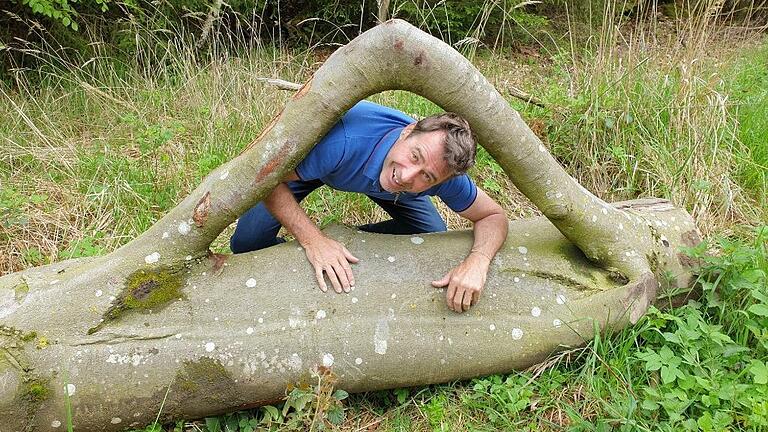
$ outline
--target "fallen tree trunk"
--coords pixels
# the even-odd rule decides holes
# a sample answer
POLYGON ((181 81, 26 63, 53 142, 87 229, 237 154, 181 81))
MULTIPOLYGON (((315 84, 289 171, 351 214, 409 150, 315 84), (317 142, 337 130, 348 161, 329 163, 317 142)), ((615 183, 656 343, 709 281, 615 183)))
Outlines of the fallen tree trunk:
POLYGON ((688 290, 691 275, 677 247, 698 242, 696 227, 685 212, 660 201, 611 206, 588 192, 564 171, 520 117, 474 67, 449 46, 401 21, 393 20, 367 32, 334 53, 244 153, 213 171, 192 193, 143 234, 108 256, 64 262, 0 277, 0 420, 3 430, 56 430, 65 424, 65 394, 70 394, 75 425, 82 430, 115 430, 151 422, 167 393, 163 418, 195 417, 256 405, 282 397, 287 384, 300 380, 315 363, 330 366, 340 376, 339 387, 359 391, 445 381, 524 367, 540 360, 560 346, 581 344, 593 335, 593 324, 614 328, 638 320, 657 296, 659 286, 673 292, 688 290), (506 246, 495 260, 481 304, 465 315, 454 315, 427 283, 457 264, 470 248, 467 232, 409 238, 346 232, 333 232, 363 262, 356 267, 357 289, 350 295, 326 295, 317 290, 302 251, 290 245, 229 258, 207 252, 212 241, 241 214, 263 198, 333 125, 343 113, 363 97, 388 89, 411 90, 466 118, 482 144, 524 194, 550 219, 513 223, 506 246))
MULTIPOLYGON (((99 284, 85 283, 77 277, 99 259, 70 260, 0 278, 0 297, 3 307, 3 365, 0 371, 0 421, 4 431, 61 430, 65 422, 65 391, 69 390, 75 429, 101 432, 152 423, 167 393, 161 420, 200 417, 281 400, 289 385, 306 382, 313 366, 329 366, 339 378, 338 386, 351 392, 429 384, 526 368, 564 347, 580 346, 593 337, 596 323, 602 329, 617 329, 629 323, 628 308, 645 282, 630 284, 620 275, 596 267, 544 218, 511 223, 508 240, 495 259, 480 303, 462 315, 446 310, 444 292, 428 285, 465 256, 472 243, 471 232, 402 236, 368 234, 336 226, 329 234, 343 241, 361 261, 355 268, 357 287, 349 294, 321 293, 300 247, 291 243, 248 254, 189 260, 186 266, 154 276, 135 276, 133 294, 141 298, 155 282, 167 302, 153 302, 148 294, 133 308, 122 310, 110 326, 88 336, 104 309, 120 302, 99 284)), ((657 266, 673 276, 663 293, 685 295, 675 288, 690 277, 687 261, 675 252, 679 246, 697 243, 697 233, 689 215, 663 201, 635 202, 631 212, 659 223, 657 266)), ((122 278, 107 276, 107 284, 120 285, 122 278)))

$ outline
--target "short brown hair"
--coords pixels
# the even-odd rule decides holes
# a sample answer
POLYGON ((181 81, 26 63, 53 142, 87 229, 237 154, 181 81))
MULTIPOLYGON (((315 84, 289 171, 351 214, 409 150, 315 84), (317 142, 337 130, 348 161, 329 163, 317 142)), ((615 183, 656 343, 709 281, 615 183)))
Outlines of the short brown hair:
POLYGON ((445 133, 443 158, 454 176, 462 174, 471 168, 475 162, 476 150, 476 144, 474 136, 467 121, 457 114, 450 112, 443 113, 427 117, 417 122, 411 132, 412 137, 423 133, 437 131, 444 131, 445 133))

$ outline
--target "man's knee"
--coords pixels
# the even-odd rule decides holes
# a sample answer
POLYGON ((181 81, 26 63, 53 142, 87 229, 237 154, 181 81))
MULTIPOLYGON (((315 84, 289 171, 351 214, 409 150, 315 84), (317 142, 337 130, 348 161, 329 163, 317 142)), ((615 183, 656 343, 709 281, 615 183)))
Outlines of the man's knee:
POLYGON ((447 226, 444 220, 437 214, 436 214, 431 218, 426 223, 424 227, 424 232, 443 232, 447 231, 447 226))
POLYGON ((271 216, 261 204, 248 211, 239 219, 234 232, 230 239, 230 248, 233 253, 242 253, 262 249, 285 241, 276 237, 281 226, 271 216))
POLYGON ((254 235, 252 236, 248 236, 242 235, 237 232, 235 232, 230 239, 230 249, 235 254, 249 252, 262 249, 282 243, 286 242, 282 237, 270 236, 272 237, 254 235))

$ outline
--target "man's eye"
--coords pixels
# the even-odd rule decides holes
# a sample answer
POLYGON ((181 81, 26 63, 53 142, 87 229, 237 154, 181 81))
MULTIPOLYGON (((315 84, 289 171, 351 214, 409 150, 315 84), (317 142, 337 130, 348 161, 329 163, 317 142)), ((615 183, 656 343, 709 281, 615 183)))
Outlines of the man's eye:
POLYGON ((413 160, 416 161, 418 160, 416 159, 418 159, 416 154, 415 153, 411 153, 413 154, 411 155, 413 160))
POLYGON ((425 181, 430 182, 431 182, 431 178, 427 173, 423 173, 423 178, 424 176, 425 181))

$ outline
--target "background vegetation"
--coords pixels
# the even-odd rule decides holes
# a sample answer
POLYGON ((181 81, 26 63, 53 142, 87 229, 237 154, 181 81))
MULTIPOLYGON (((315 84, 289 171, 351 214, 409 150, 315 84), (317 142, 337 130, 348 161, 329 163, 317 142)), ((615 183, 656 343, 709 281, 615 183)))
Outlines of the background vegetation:
MULTIPOLYGON (((768 430, 768 251, 768 44, 763 3, 750 1, 582 2, 560 0, 545 2, 394 1, 389 11, 439 36, 469 56, 502 92, 520 87, 543 102, 541 107, 508 97, 567 170, 588 189, 609 201, 649 196, 667 197, 693 214, 708 241, 689 253, 706 262, 697 283, 702 298, 678 309, 652 311, 635 327, 597 338, 582 348, 567 350, 528 371, 445 385, 350 396, 334 387, 334 376, 320 374, 312 387, 293 389, 283 405, 166 426, 170 430, 334 429, 351 430, 768 430)), ((348 1, 283 4, 267 1, 213 1, 13 0, 0 14, 0 191, 0 274, 68 258, 107 253, 147 228, 217 166, 240 152, 280 109, 290 94, 263 83, 261 76, 303 83, 335 47, 375 23, 374 2, 348 1)), ((318 224, 368 222, 386 216, 365 198, 321 189, 305 200, 305 207, 318 224)), ((510 218, 529 217, 538 213, 508 181, 496 163, 482 150, 472 177, 504 206, 510 218)), ((420 97, 403 92, 386 92, 372 98, 418 117, 440 110, 420 97)), ((451 228, 467 226, 438 203, 451 228)), ((227 232, 215 244, 226 251, 227 232)))

